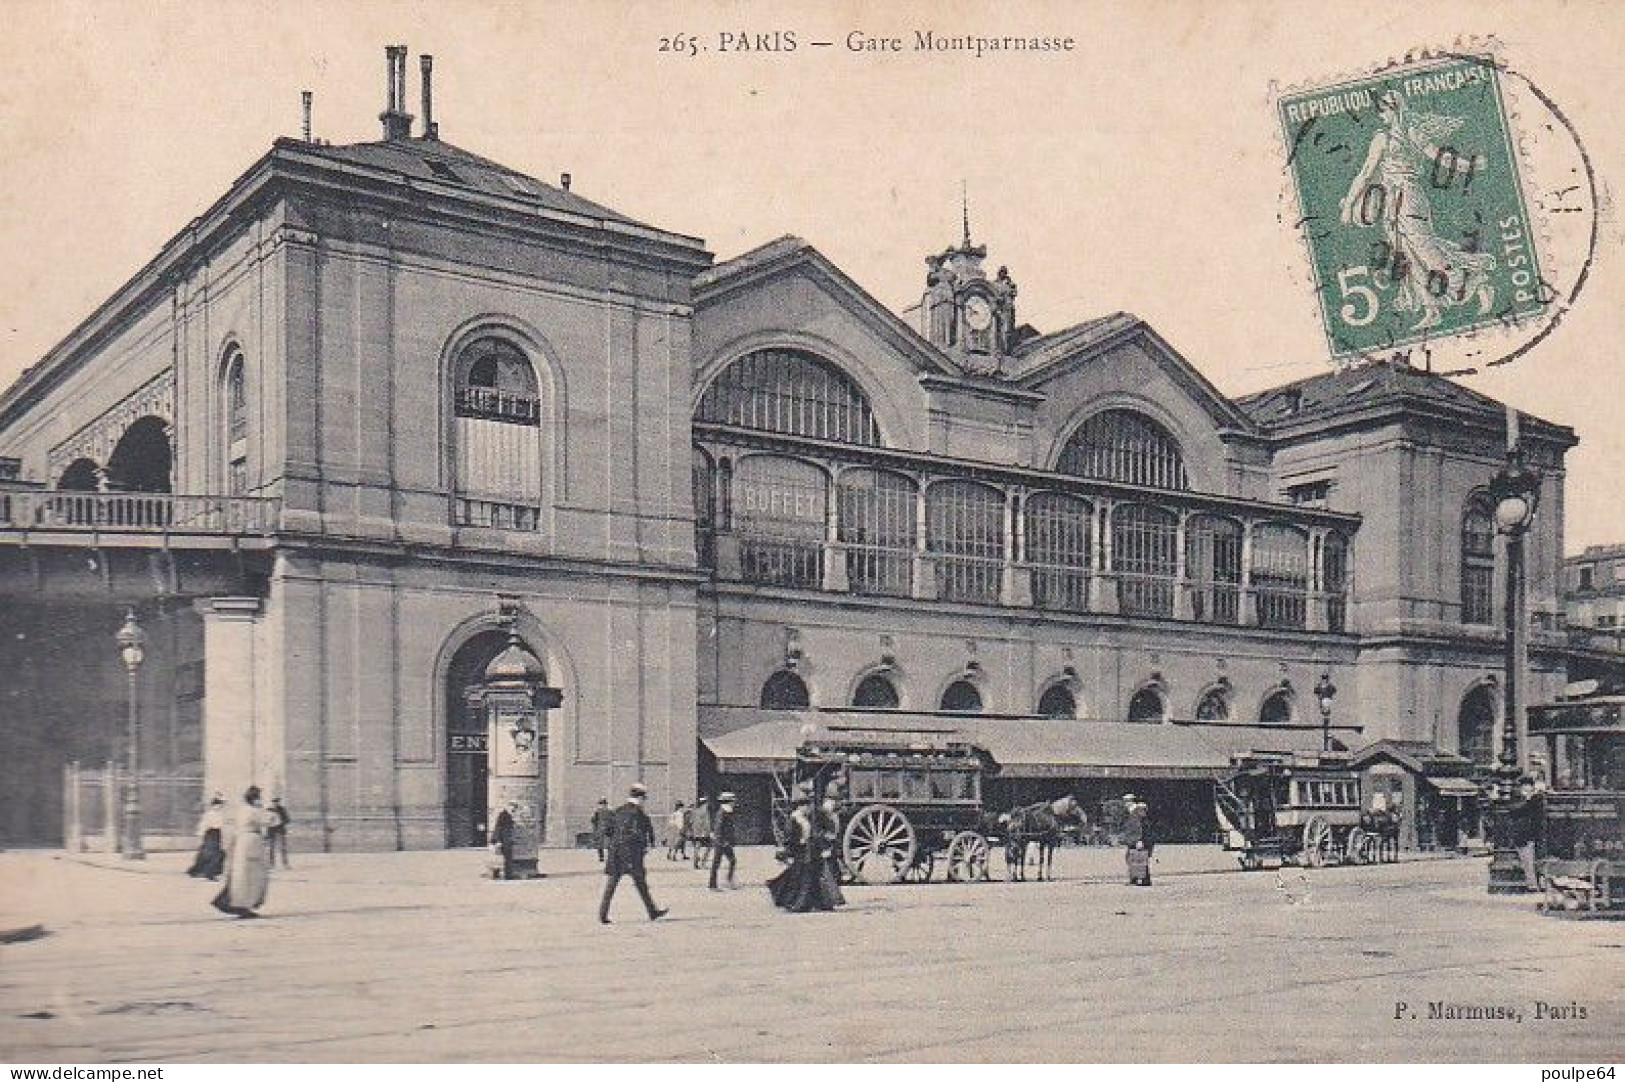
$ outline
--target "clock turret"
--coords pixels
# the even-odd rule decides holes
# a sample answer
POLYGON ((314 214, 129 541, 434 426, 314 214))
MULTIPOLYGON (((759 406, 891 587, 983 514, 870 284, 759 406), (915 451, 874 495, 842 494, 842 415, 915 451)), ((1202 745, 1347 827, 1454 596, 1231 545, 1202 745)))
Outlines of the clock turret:
POLYGON ((927 287, 921 306, 923 334, 967 371, 979 375, 999 375, 1008 354, 1015 325, 1014 299, 1017 290, 1006 268, 1000 267, 996 278, 990 280, 982 266, 988 249, 972 244, 967 227, 962 244, 927 258, 927 287))

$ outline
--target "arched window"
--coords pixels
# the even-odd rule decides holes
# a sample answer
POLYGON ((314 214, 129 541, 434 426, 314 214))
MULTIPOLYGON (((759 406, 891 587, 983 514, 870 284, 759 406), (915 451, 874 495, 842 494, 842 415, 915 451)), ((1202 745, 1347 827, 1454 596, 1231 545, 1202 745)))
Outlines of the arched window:
POLYGON ((1279 725, 1290 724, 1294 717, 1294 696, 1287 688, 1280 688, 1267 695, 1260 707, 1259 722, 1266 725, 1279 725))
POLYGON ((1229 721, 1231 714, 1230 694, 1223 687, 1215 687, 1206 691, 1198 702, 1195 715, 1197 721, 1229 721))
POLYGON ((1056 467, 1058 472, 1146 487, 1183 490, 1189 487, 1180 445, 1163 426, 1141 413, 1124 409, 1109 409, 1088 418, 1072 435, 1063 449, 1056 467))
POLYGON ((945 600, 993 603, 999 602, 1004 558, 1004 496, 998 489, 968 481, 950 481, 933 485, 927 492, 928 548, 936 557, 938 597, 945 600))
POLYGON ((1256 599, 1258 626, 1267 628, 1300 629, 1306 627, 1308 578, 1308 555, 1307 534, 1294 527, 1277 523, 1260 523, 1253 530, 1251 581, 1256 599))
POLYGON ((1045 689, 1040 698, 1037 707, 1037 714, 1042 717, 1053 719, 1075 719, 1077 715, 1077 700, 1071 689, 1064 683, 1056 683, 1045 689))
POLYGON ((240 350, 233 349, 229 355, 224 370, 222 397, 225 406, 224 457, 225 471, 224 482, 227 495, 240 495, 248 491, 248 403, 245 361, 240 350))
POLYGON ((72 462, 57 479, 56 488, 61 491, 92 492, 98 491, 100 487, 99 469, 95 462, 87 458, 79 458, 72 462))
POLYGON ((113 491, 153 493, 171 492, 172 454, 167 423, 158 416, 146 415, 133 422, 123 433, 108 458, 105 470, 108 490, 113 491))
POLYGON ((454 450, 456 491, 454 517, 456 524, 500 529, 533 530, 539 527, 542 495, 541 404, 535 370, 521 349, 506 338, 488 335, 473 339, 459 353, 454 362, 454 450))
POLYGON ((1147 686, 1137 691, 1129 701, 1127 721, 1137 723, 1160 723, 1166 719, 1166 705, 1164 697, 1159 688, 1147 686))
POLYGON ((1468 624, 1493 624, 1494 526, 1493 511, 1487 498, 1475 497, 1469 504, 1463 516, 1461 532, 1461 592, 1462 622, 1468 624))
POLYGON ((856 382, 831 363, 805 351, 790 349, 767 349, 753 352, 733 362, 717 376, 702 396, 695 417, 697 421, 875 447, 882 441, 868 400, 856 382))
POLYGON ((1119 609, 1125 615, 1169 617, 1173 614, 1173 594, 1177 563, 1177 515, 1162 508, 1140 504, 1127 504, 1116 507, 1112 514, 1112 563, 1117 582, 1119 609))
POLYGON ((1488 685, 1481 684, 1470 690, 1461 702, 1457 721, 1458 754, 1479 766, 1490 767, 1495 764, 1494 736, 1497 712, 1495 689, 1488 685))
POLYGON ((1325 536, 1322 558, 1323 576, 1322 588, 1327 599, 1328 631, 1341 632, 1347 629, 1349 569, 1349 543, 1345 535, 1332 531, 1325 536))
POLYGON ((917 528, 916 487, 908 477, 886 471, 863 468, 842 471, 838 484, 838 538, 845 547, 849 588, 855 593, 906 597, 912 594, 917 528))
POLYGON ((1242 529, 1238 521, 1206 514, 1192 516, 1186 523, 1186 562, 1193 618, 1199 621, 1227 624, 1238 623, 1241 574, 1242 529))
POLYGON ((771 675, 761 688, 760 705, 766 709, 784 710, 805 709, 810 705, 810 696, 805 682, 796 674, 787 670, 779 670, 771 675))
POLYGON ((702 449, 694 448, 692 452, 692 489, 695 517, 695 534, 698 565, 702 568, 715 571, 715 557, 716 506, 714 470, 709 456, 702 449))
POLYGON ((983 708, 982 696, 976 685, 969 680, 961 679, 953 682, 945 689, 940 700, 939 709, 945 712, 968 713, 980 713, 983 708))
POLYGON ((888 677, 879 673, 873 673, 863 678, 854 690, 853 699, 853 706, 857 708, 876 709, 897 709, 900 704, 900 697, 896 687, 888 677))
POLYGON ((816 589, 822 583, 822 559, 827 509, 827 477, 819 468, 799 460, 776 456, 755 455, 739 461, 732 480, 733 527, 739 541, 742 573, 746 582, 816 589))
POLYGON ((1081 612, 1088 611, 1088 586, 1091 555, 1091 506, 1080 498, 1060 493, 1040 492, 1027 499, 1024 506, 1026 558, 1032 569, 1033 603, 1043 608, 1081 612))

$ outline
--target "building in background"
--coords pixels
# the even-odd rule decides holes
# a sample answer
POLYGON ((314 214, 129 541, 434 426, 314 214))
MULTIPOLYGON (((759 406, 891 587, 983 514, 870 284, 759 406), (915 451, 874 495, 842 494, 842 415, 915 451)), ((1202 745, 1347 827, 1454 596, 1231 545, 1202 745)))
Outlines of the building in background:
MULTIPOLYGON (((1132 786, 1157 808, 1167 837, 1206 831, 1210 780, 1234 751, 1320 747, 1322 717, 1310 689, 1330 673, 1339 742, 1402 741, 1411 762, 1427 747, 1487 766, 1499 740, 1502 554, 1485 488, 1504 456, 1503 406, 1443 378, 1389 363, 1330 373, 1233 401, 1144 321, 1122 312, 1043 333, 1018 319, 1016 281, 970 235, 926 260, 920 305, 892 313, 808 243, 787 237, 715 266, 701 241, 651 227, 454 146, 405 114, 404 54, 393 50, 382 140, 348 147, 284 139, 0 400, 0 663, 15 675, 0 698, 0 835, 12 842, 60 838, 64 764, 121 758, 124 678, 112 636, 133 607, 152 644, 140 674, 141 760, 152 772, 234 790, 252 781, 284 795, 307 848, 366 849, 474 844, 485 832, 485 726, 468 693, 514 632, 563 696, 542 732, 546 841, 572 844, 599 798, 641 778, 659 807, 722 780, 764 812, 770 774, 810 725, 966 729, 1006 765, 993 792, 1004 802, 1069 789, 1101 803, 1132 786)), ((1565 679, 1558 609, 1566 427, 1528 418, 1522 445, 1546 485, 1530 548, 1532 702, 1550 699, 1565 679)))

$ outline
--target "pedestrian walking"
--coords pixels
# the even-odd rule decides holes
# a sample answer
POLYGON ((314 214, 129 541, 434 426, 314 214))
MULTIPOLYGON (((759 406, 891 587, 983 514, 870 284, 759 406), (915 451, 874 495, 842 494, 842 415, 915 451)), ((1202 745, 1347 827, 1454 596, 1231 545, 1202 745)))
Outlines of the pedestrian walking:
POLYGON ((225 823, 225 801, 218 793, 212 797, 199 822, 197 832, 200 843, 193 862, 186 874, 192 877, 216 881, 225 869, 226 853, 223 842, 225 823))
POLYGON ((599 798, 591 820, 591 827, 594 845, 600 864, 604 863, 606 844, 609 836, 610 824, 613 815, 606 798, 599 798))
POLYGON ((667 914, 668 910, 658 907, 651 895, 647 883, 644 853, 655 845, 653 826, 642 806, 646 797, 646 790, 640 783, 631 787, 627 801, 612 813, 607 859, 605 867, 606 881, 599 909, 599 921, 605 924, 610 923, 610 904, 622 875, 631 877, 651 920, 657 920, 667 914))
POLYGON ((494 822, 491 837, 493 856, 498 859, 493 860, 492 877, 497 879, 508 880, 513 878, 513 857, 516 826, 516 817, 520 804, 515 800, 510 800, 499 812, 494 822))
POLYGON ((1125 851, 1129 883, 1136 886, 1151 886, 1150 865, 1152 846, 1148 825, 1148 806, 1130 792, 1123 797, 1125 812, 1124 833, 1125 851))
POLYGON ((810 794, 805 792, 796 798, 795 806, 789 818, 788 867, 766 884, 775 904, 789 912, 828 911, 846 903, 837 881, 831 873, 825 835, 819 824, 823 817, 810 794))
POLYGON ((690 814, 682 801, 678 801, 669 815, 667 822, 667 844, 666 859, 677 860, 687 856, 686 841, 690 814))
POLYGON ((288 855, 287 830, 291 818, 279 796, 273 796, 268 811, 272 820, 266 834, 269 864, 275 865, 279 852, 282 865, 285 869, 290 867, 288 855))
POLYGON ((261 789, 251 785, 244 793, 243 804, 237 809, 225 883, 212 902, 217 909, 242 919, 260 916, 257 911, 264 903, 268 894, 269 871, 264 834, 271 820, 261 805, 261 789))
POLYGON ((710 890, 718 890, 718 873, 723 859, 728 863, 727 884, 730 888, 735 887, 736 858, 734 849, 735 839, 735 795, 730 792, 723 792, 720 796, 718 809, 711 823, 710 836, 711 852, 709 886, 710 890))
POLYGON ((688 837, 691 847, 691 856, 692 866, 697 869, 702 868, 711 855, 713 824, 715 811, 704 797, 701 797, 692 808, 689 822, 688 837))
POLYGON ((1532 891, 1541 889, 1537 860, 1537 851, 1543 819, 1542 811, 1543 797, 1531 775, 1523 775, 1519 781, 1519 790, 1510 809, 1508 821, 1512 842, 1517 851, 1527 889, 1532 891))

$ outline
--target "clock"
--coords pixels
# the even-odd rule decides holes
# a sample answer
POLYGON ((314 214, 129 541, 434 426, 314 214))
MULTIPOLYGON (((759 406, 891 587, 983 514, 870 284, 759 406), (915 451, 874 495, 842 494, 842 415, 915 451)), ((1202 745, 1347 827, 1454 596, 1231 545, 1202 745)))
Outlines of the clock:
POLYGON ((993 314, 991 306, 985 297, 977 295, 970 298, 965 303, 964 312, 966 324, 971 330, 979 332, 987 330, 992 322, 993 314))

